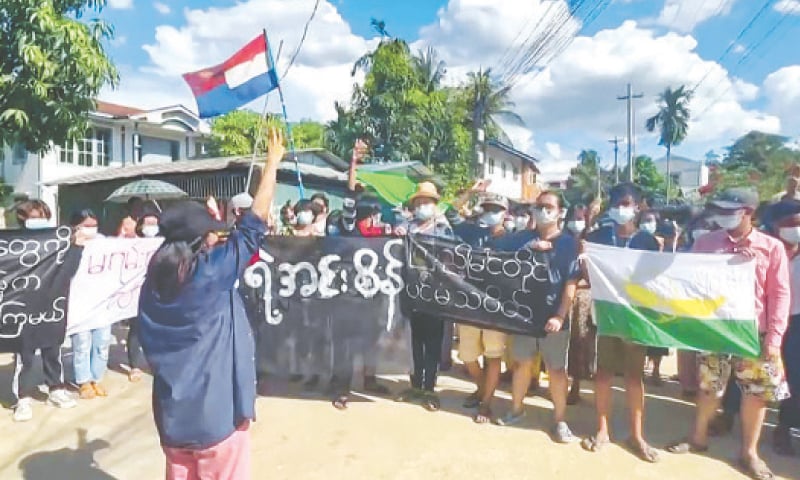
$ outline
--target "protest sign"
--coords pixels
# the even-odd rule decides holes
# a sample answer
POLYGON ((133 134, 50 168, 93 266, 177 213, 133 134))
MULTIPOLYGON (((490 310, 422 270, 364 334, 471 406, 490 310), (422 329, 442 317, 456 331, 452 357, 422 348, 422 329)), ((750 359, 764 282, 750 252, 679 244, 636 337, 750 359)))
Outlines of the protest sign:
POLYGON ((710 255, 685 253, 668 254, 588 244, 587 251, 595 314, 599 335, 620 337, 633 342, 653 346, 726 353, 749 357, 759 357, 760 348, 755 309, 755 263, 740 256, 714 254, 710 255))
POLYGON ((79 260, 80 250, 70 247, 71 230, 62 226, 58 229, 48 229, 32 231, 12 230, 0 231, 0 351, 8 352, 62 345, 65 336, 67 300, 69 281, 79 260))
POLYGON ((131 239, 109 238, 99 238, 86 243, 79 267, 71 283, 67 324, 67 334, 72 334, 107 326, 121 320, 132 318, 138 315, 139 292, 142 286, 150 259, 162 242, 162 238, 139 238, 131 239))
POLYGON ((332 371, 334 358, 340 351, 350 351, 363 356, 366 363, 374 363, 378 354, 383 367, 405 372, 409 357, 405 335, 405 323, 401 317, 398 301, 405 284, 402 277, 404 252, 403 239, 339 237, 314 238, 270 237, 265 240, 259 260, 246 270, 240 286, 252 323, 257 334, 258 366, 260 372, 295 374, 328 374, 332 371))
POLYGON ((544 336, 545 315, 541 315, 539 311, 545 305, 537 306, 538 299, 546 299, 552 287, 550 266, 543 254, 526 248, 511 252, 497 252, 486 249, 475 249, 467 244, 425 236, 410 236, 407 241, 406 258, 405 288, 402 303, 404 313, 408 315, 416 311, 446 320, 516 334, 544 336))

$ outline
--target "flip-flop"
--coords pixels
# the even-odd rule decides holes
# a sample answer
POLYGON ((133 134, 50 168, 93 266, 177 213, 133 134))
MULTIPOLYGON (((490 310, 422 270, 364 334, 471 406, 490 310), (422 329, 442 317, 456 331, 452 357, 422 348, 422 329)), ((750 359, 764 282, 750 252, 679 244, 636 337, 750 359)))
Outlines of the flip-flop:
POLYGON ((740 458, 738 462, 739 466, 746 475, 755 480, 771 480, 775 478, 774 473, 769 468, 763 460, 759 459, 756 461, 752 461, 740 458))
POLYGON ((688 438, 683 440, 669 445, 664 449, 668 452, 674 454, 686 454, 691 453, 695 454, 704 453, 708 451, 708 446, 704 446, 693 444, 688 438))
POLYGON ((441 404, 439 398, 433 393, 428 393, 423 396, 422 404, 423 408, 430 412, 435 412, 441 409, 441 404))
POLYGON ((481 406, 478 411, 478 412, 473 418, 474 422, 478 424, 487 424, 492 422, 492 412, 489 407, 481 406))
POLYGON ((612 442, 608 439, 598 440, 597 435, 593 435, 583 439, 581 442, 581 447, 585 450, 591 452, 599 452, 612 442))
POLYGON ((338 410, 346 410, 348 406, 347 404, 348 402, 348 397, 346 396, 340 396, 338 397, 332 401, 332 405, 338 410))
POLYGON ((641 444, 629 438, 626 442, 626 447, 639 458, 643 461, 650 463, 658 463, 660 459, 658 451, 647 443, 641 444))

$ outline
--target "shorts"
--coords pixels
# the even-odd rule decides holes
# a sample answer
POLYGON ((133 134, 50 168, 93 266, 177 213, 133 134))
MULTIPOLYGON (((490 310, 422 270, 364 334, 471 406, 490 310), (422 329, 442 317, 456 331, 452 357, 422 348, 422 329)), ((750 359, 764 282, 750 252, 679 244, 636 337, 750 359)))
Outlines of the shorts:
POLYGON ((720 398, 724 395, 731 373, 734 373, 735 380, 741 391, 745 394, 754 396, 768 402, 778 402, 790 397, 782 361, 780 356, 774 356, 767 360, 761 358, 757 359, 743 358, 727 355, 709 354, 699 354, 699 373, 700 389, 705 392, 711 393, 720 398))
POLYGON ((599 336, 597 340, 597 369, 612 374, 623 374, 627 376, 637 376, 641 377, 643 374, 647 347, 625 341, 621 338, 605 336, 599 336))
POLYGON ((562 330, 555 333, 549 333, 546 337, 540 338, 517 335, 513 337, 513 357, 515 361, 519 361, 532 360, 537 354, 541 353, 546 367, 550 371, 566 370, 567 364, 570 335, 570 330, 562 330))
POLYGON ((459 359, 463 362, 468 363, 477 361, 482 354, 485 358, 495 359, 502 358, 505 348, 506 334, 498 331, 483 329, 468 325, 458 324, 459 346, 458 353, 459 359))

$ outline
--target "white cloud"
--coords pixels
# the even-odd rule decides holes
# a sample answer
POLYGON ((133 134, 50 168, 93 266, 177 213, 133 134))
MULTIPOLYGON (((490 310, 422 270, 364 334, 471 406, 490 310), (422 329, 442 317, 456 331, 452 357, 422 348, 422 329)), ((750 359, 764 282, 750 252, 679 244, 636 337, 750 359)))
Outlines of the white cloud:
POLYGON ((781 0, 773 6, 774 10, 782 14, 789 15, 800 15, 800 0, 781 0))
POLYGON ((171 8, 167 4, 160 2, 154 2, 153 6, 157 11, 163 15, 167 15, 171 12, 171 8))
POLYGON ((560 159, 561 157, 561 147, 558 143, 550 142, 546 142, 545 145, 547 153, 553 158, 560 159))
POLYGON ((732 6, 736 0, 718 0, 714 1, 686 0, 666 0, 664 6, 655 22, 656 24, 668 27, 680 32, 692 32, 696 26, 710 19, 720 15, 727 15, 731 10, 732 6))
POLYGON ((132 9, 134 5, 133 4, 133 0, 108 0, 108 6, 113 9, 132 9))
POLYGON ((784 125, 783 133, 792 137, 800 136, 800 102, 800 65, 792 65, 780 69, 767 76, 764 83, 765 94, 769 103, 769 110, 780 117, 784 125))
POLYGON ((112 46, 117 47, 124 46, 127 42, 127 37, 123 35, 117 35, 119 36, 114 36, 109 42, 112 46))
POLYGON ((732 51, 734 52, 732 53, 740 54, 744 53, 746 51, 746 47, 743 45, 738 43, 734 45, 732 51))

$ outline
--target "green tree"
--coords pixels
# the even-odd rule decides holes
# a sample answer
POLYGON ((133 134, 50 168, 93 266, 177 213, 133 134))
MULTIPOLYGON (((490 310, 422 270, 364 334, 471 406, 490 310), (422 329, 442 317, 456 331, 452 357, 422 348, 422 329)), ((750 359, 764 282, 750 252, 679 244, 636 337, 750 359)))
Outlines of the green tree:
POLYGON ((305 120, 292 124, 292 132, 295 145, 297 149, 312 148, 325 148, 325 125, 309 120, 305 120))
POLYGON ((571 170, 565 197, 568 202, 572 204, 577 203, 587 203, 592 199, 600 195, 611 183, 612 172, 606 170, 601 167, 598 153, 594 150, 588 149, 584 149, 579 154, 577 158, 579 164, 571 170))
POLYGON ((104 50, 103 41, 113 38, 113 28, 97 18, 86 22, 79 20, 88 11, 100 12, 105 5, 106 0, 14 0, 0 2, 0 145, 20 142, 30 151, 43 152, 50 148, 51 142, 60 145, 82 138, 89 126, 87 113, 95 107, 95 99, 102 87, 107 84, 117 86, 118 72, 104 50))
POLYGON ((512 124, 523 125, 524 123, 521 117, 513 111, 515 105, 510 99, 511 86, 501 84, 493 78, 491 68, 468 73, 468 78, 464 88, 473 131, 484 128, 487 138, 496 138, 506 143, 511 143, 509 138, 500 125, 501 120, 512 124))
MULTIPOLYGON (((658 172, 655 163, 652 158, 646 155, 639 155, 634 160, 634 171, 635 175, 634 182, 641 188, 643 192, 651 194, 662 195, 666 190, 666 181, 664 176, 658 172)), ((621 178, 629 178, 629 168, 627 165, 622 171, 621 178)))
POLYGON ((786 149, 787 137, 755 131, 752 131, 740 138, 731 146, 726 149, 727 153, 723 160, 723 165, 728 169, 743 167, 755 168, 761 171, 766 171, 768 164, 768 159, 776 153, 786 149))
MULTIPOLYGON (((251 155, 257 141, 263 134, 268 122, 258 113, 248 110, 236 110, 215 118, 211 122, 211 131, 212 137, 210 147, 210 155, 215 156, 251 155)), ((265 153, 265 143, 261 140, 258 153, 265 153)))
POLYGON ((659 107, 658 113, 647 120, 646 127, 648 131, 653 132, 659 129, 659 144, 665 147, 667 164, 667 190, 666 194, 668 203, 671 196, 672 184, 671 169, 671 152, 673 147, 681 144, 687 136, 690 116, 689 103, 694 93, 683 85, 674 91, 670 86, 660 95, 658 103, 659 107))
POLYGON ((440 59, 438 53, 433 47, 429 47, 426 51, 419 51, 413 60, 421 81, 422 87, 429 94, 438 90, 446 73, 446 63, 440 59))

